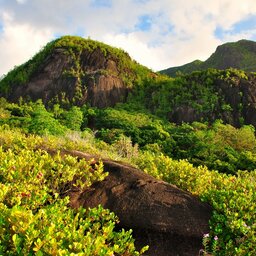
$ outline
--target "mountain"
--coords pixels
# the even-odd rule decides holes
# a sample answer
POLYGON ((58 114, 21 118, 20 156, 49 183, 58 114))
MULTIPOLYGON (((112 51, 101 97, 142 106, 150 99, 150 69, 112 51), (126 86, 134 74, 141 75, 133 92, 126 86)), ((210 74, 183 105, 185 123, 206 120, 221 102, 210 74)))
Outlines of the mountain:
POLYGON ((20 97, 33 100, 42 99, 44 103, 59 103, 62 105, 68 104, 82 105, 87 102, 92 106, 101 107, 114 106, 117 102, 121 102, 125 100, 130 89, 137 80, 137 79, 148 75, 151 71, 132 60, 128 54, 124 51, 90 39, 84 39, 80 37, 70 36, 64 36, 47 44, 44 48, 29 61, 9 72, 0 82, 0 95, 11 101, 17 102, 20 97))
POLYGON ((205 70, 209 68, 221 69, 233 68, 240 69, 246 71, 256 71, 256 42, 247 40, 241 40, 237 42, 226 43, 217 47, 216 51, 205 61, 196 60, 190 63, 180 66, 176 67, 172 67, 159 72, 171 76, 176 76, 176 72, 181 72, 185 74, 190 73, 193 71, 205 70))

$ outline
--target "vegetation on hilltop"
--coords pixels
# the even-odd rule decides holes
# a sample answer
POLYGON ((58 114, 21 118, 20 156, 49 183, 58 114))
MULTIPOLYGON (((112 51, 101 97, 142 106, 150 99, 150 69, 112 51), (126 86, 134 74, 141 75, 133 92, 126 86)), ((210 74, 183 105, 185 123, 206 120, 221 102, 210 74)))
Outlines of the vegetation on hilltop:
POLYGON ((256 77, 254 73, 246 73, 241 70, 231 69, 223 70, 209 69, 204 71, 197 71, 190 74, 180 76, 174 79, 162 76, 152 79, 148 79, 144 81, 143 85, 136 87, 129 96, 127 103, 141 109, 146 109, 155 115, 175 123, 199 121, 212 123, 215 119, 222 119, 225 123, 229 123, 238 127, 244 124, 254 124, 253 117, 246 114, 253 105, 253 101, 249 101, 253 98, 254 88, 252 84, 256 81, 256 77), (252 87, 249 89, 245 88, 252 87))
POLYGON ((62 48, 67 49, 69 54, 76 53, 74 54, 81 53, 85 50, 92 52, 97 49, 101 49, 100 50, 106 58, 113 60, 117 63, 118 69, 120 75, 124 80, 126 82, 132 87, 132 82, 139 81, 148 75, 150 71, 149 69, 137 63, 136 61, 132 60, 128 53, 123 50, 122 49, 110 46, 101 42, 90 39, 86 39, 76 36, 63 36, 55 41, 54 46, 56 48, 62 48))
POLYGON ((203 67, 205 69, 210 68, 224 69, 232 67, 246 71, 256 71, 256 63, 255 59, 256 55, 256 42, 247 40, 242 40, 235 42, 225 43, 217 48, 216 52, 211 55, 209 59, 204 62, 203 67))
POLYGON ((48 43, 44 48, 31 59, 29 60, 25 63, 21 65, 14 67, 15 68, 7 73, 9 74, 4 75, 0 81, 0 90, 1 94, 8 95, 9 92, 12 86, 25 85, 23 84, 27 83, 34 73, 39 67, 45 59, 48 55, 49 56, 54 48, 55 41, 51 41, 53 42, 48 43))
POLYGON ((198 71, 202 69, 201 67, 203 62, 204 61, 196 60, 191 62, 180 66, 168 68, 169 69, 161 70, 160 72, 161 74, 165 74, 169 76, 174 77, 184 74, 188 74, 194 71, 198 71))
POLYGON ((256 42, 251 41, 247 40, 241 40, 237 42, 226 43, 217 47, 216 51, 205 61, 201 61, 197 60, 187 64, 181 66, 168 68, 159 72, 174 77, 178 74, 181 73, 187 74, 196 71, 205 70, 211 68, 220 69, 235 68, 250 72, 256 72, 256 42))
MULTIPOLYGON (((3 77, 0 82, 0 94, 5 96, 9 94, 13 86, 15 87, 27 84, 30 80, 40 69, 48 57, 57 49, 63 49, 68 57, 72 59, 72 65, 70 70, 64 70, 63 74, 68 74, 76 77, 80 80, 82 75, 86 73, 82 64, 80 57, 83 52, 87 52, 91 53, 98 49, 106 59, 110 59, 116 62, 119 74, 118 75, 122 78, 126 85, 131 87, 133 83, 140 83, 143 78, 148 76, 151 71, 147 68, 139 64, 130 58, 130 55, 121 49, 110 46, 101 42, 89 39, 85 39, 77 36, 64 36, 50 42, 38 53, 28 61, 20 66, 16 67, 3 77)), ((109 72, 105 68, 102 72, 109 72)))

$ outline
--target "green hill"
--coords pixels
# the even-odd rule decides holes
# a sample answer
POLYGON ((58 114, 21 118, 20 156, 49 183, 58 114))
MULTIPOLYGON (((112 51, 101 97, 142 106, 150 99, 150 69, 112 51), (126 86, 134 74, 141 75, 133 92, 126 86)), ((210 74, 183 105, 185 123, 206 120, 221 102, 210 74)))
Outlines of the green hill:
POLYGON ((147 68, 132 60, 128 54, 124 51, 110 46, 100 42, 75 36, 64 36, 49 43, 37 54, 32 59, 10 71, 0 82, 0 96, 3 96, 12 101, 17 101, 20 97, 33 100, 42 99, 44 103, 51 103, 72 104, 81 105, 89 101, 91 105, 101 107, 110 106, 125 99, 129 89, 133 86, 134 83, 139 83, 142 78, 147 76, 152 72, 147 68))
POLYGON ((190 73, 193 71, 205 70, 209 68, 222 69, 233 68, 240 69, 246 71, 256 71, 256 42, 247 40, 241 40, 237 42, 226 43, 217 47, 216 51, 205 61, 201 61, 197 60, 187 64, 180 66, 176 67, 172 67, 159 72, 171 76, 176 76, 177 71, 185 74, 190 73))
MULTIPOLYGON (((243 40, 218 47, 217 51, 205 62, 196 61, 184 66, 184 72, 192 72, 173 78, 153 72, 132 60, 123 50, 111 47, 103 43, 78 37, 66 36, 49 43, 29 61, 9 72, 0 82, 0 255, 142 255, 149 245, 146 255, 195 255, 199 253, 206 255, 256 255, 255 246, 256 228, 255 224, 256 190, 256 74, 234 68, 222 70, 232 62, 249 71, 255 62, 255 43, 243 40), (194 217, 195 204, 187 200, 194 195, 204 201, 199 203, 213 209, 210 223, 205 225, 203 231, 192 221, 188 221, 191 225, 186 226, 179 212, 194 217), (108 210, 96 205, 91 209, 76 208, 83 203, 84 193, 95 196, 108 210), (122 170, 131 174, 135 172, 135 167, 164 182, 151 180, 144 173, 129 181, 120 175, 122 170), (176 201, 177 195, 166 182, 181 188, 186 197, 176 201), (157 184, 176 197, 170 196, 174 204, 164 199, 157 184), (120 202, 120 208, 104 200, 109 196, 120 202), (175 225, 166 230, 167 215, 171 217, 175 225), (110 185, 104 193, 95 189, 105 184, 110 185), (117 210, 126 210, 125 214, 116 217, 112 212, 117 210), (188 203, 190 207, 180 207, 180 201, 188 203), (166 215, 161 214, 161 206, 168 210, 166 215), (123 196, 128 190, 133 192, 132 196, 123 196), (157 203, 143 204, 155 198, 157 203), (116 177, 110 183, 111 172, 116 177), (211 65, 220 69, 207 69, 211 65), (182 229, 177 228, 180 222, 182 229), (155 190, 147 190, 149 186, 155 190), (142 215, 143 221, 137 217, 142 215), (143 196, 138 192, 143 190, 143 196)), ((202 210, 196 210, 196 216, 202 219, 202 210)))

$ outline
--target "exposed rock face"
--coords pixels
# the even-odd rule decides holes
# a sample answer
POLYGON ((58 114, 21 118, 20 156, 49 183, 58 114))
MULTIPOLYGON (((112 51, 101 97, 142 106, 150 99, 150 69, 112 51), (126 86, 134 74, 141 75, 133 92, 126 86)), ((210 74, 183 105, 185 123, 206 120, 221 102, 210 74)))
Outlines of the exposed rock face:
POLYGON ((176 108, 169 114, 169 118, 170 122, 173 122, 178 124, 182 124, 182 122, 185 122, 192 123, 193 121, 200 120, 202 116, 202 114, 198 113, 197 112, 195 109, 189 106, 180 106, 176 108))
MULTIPOLYGON (((160 256, 176 255, 185 256, 190 256, 197 255, 201 247, 202 238, 203 234, 209 231, 208 222, 211 216, 211 209, 209 205, 201 202, 195 197, 190 194, 179 189, 175 186, 169 184, 155 179, 139 170, 125 164, 108 160, 103 160, 105 171, 109 172, 108 176, 104 181, 96 183, 91 187, 79 195, 76 191, 70 193, 72 207, 94 207, 100 204, 114 212, 120 218, 120 227, 128 229, 132 227, 134 237, 139 248, 147 244, 151 247, 145 255, 160 256)), ((79 152, 67 152, 68 153, 79 157, 88 159, 92 157, 79 152)))
POLYGON ((75 104, 82 105, 88 102, 91 106, 102 107, 114 106, 117 102, 121 102, 125 100, 128 93, 128 89, 121 78, 115 61, 104 56, 101 50, 97 48, 91 52, 91 51, 85 49, 82 53, 76 56, 68 55, 66 50, 61 48, 55 48, 51 54, 41 63, 37 71, 26 84, 13 86, 12 91, 9 95, 8 100, 16 101, 20 98, 18 97, 29 98, 33 100, 42 99, 46 104, 50 101, 69 102, 75 104))
MULTIPOLYGON (((185 105, 180 105, 176 107, 173 111, 169 113, 169 120, 176 123, 180 124, 183 122, 189 122, 205 120, 212 122, 217 119, 221 119, 226 123, 230 124, 236 127, 239 127, 244 124, 251 124, 256 127, 256 76, 252 74, 248 74, 248 78, 247 79, 235 77, 232 78, 232 82, 219 79, 214 81, 214 89, 218 95, 219 99, 219 102, 215 108, 211 113, 205 113, 197 111, 193 107, 185 105), (232 108, 229 110, 223 109, 223 101, 232 108)), ((198 98, 194 102, 199 102, 202 100, 198 98)))

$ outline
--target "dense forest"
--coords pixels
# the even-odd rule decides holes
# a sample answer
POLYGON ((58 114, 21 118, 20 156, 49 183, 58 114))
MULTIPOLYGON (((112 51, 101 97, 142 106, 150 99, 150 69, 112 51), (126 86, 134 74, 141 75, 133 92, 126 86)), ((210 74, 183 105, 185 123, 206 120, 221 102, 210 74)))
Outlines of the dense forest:
POLYGON ((108 174, 103 171, 102 164, 97 165, 93 170, 89 162, 69 156, 51 155, 48 150, 72 149, 128 163, 159 179, 175 185, 184 190, 188 191, 213 207, 213 213, 209 224, 211 232, 202 237, 202 251, 204 255, 255 255, 256 235, 255 215, 256 209, 256 143, 254 119, 250 119, 253 105, 249 97, 254 91, 246 88, 255 82, 256 75, 232 68, 224 70, 210 69, 172 78, 151 71, 135 62, 123 51, 92 40, 86 40, 75 37, 65 37, 50 43, 32 59, 23 65, 15 68, 0 81, 0 181, 0 255, 142 255, 147 249, 146 245, 140 252, 136 250, 132 236, 132 231, 117 230, 118 218, 110 211, 101 207, 90 209, 69 209, 69 198, 63 196, 67 183, 81 190, 95 182, 104 179, 108 174), (64 49, 70 60, 62 75, 64 81, 75 81, 76 88, 71 96, 57 88, 54 97, 38 97, 32 93, 26 97, 11 97, 18 92, 15 88, 25 86, 44 70, 42 66, 56 49, 64 49), (89 90, 88 79, 100 80, 100 76, 119 77, 127 90, 117 104, 103 107, 84 101, 89 90), (104 58, 116 61, 116 69, 106 69, 102 66, 93 71, 82 61, 87 52, 92 53, 100 49, 104 58), (50 221, 52 215, 57 216, 50 221))

